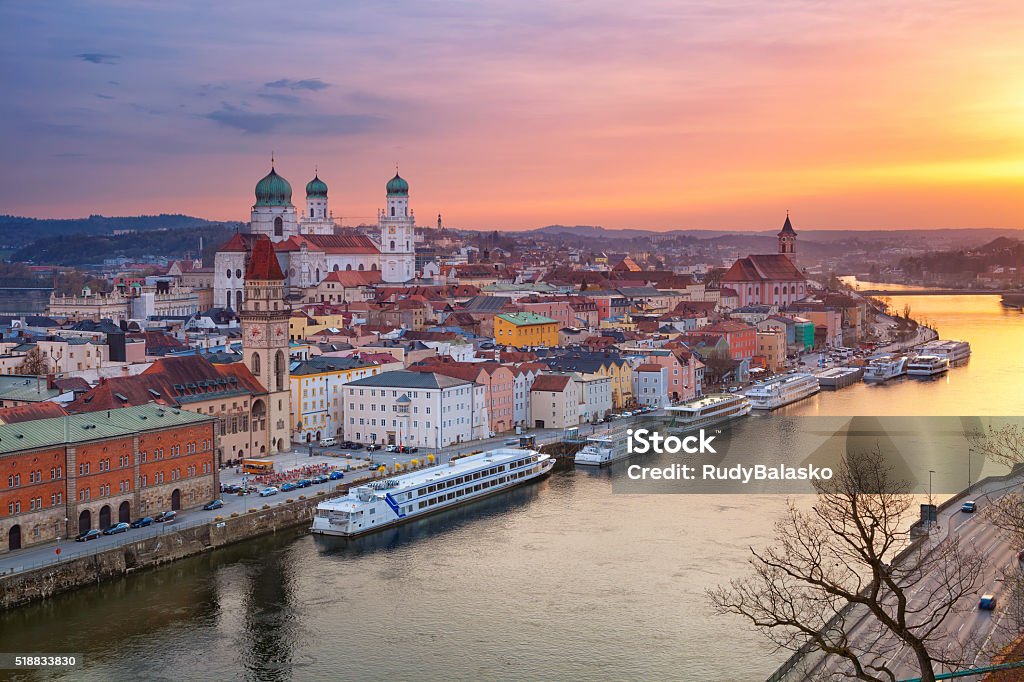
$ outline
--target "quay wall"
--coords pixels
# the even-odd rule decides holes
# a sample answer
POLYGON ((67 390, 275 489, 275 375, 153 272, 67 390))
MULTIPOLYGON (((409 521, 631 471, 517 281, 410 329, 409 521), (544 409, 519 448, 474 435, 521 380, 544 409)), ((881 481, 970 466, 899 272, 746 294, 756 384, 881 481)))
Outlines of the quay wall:
POLYGON ((287 528, 310 523, 317 504, 332 495, 346 491, 349 485, 339 485, 335 493, 318 492, 305 499, 297 499, 264 509, 255 499, 249 511, 234 517, 228 516, 210 523, 171 529, 163 533, 85 556, 77 557, 33 569, 0 576, 0 608, 8 609, 45 599, 64 592, 123 576, 137 570, 153 567, 287 528))

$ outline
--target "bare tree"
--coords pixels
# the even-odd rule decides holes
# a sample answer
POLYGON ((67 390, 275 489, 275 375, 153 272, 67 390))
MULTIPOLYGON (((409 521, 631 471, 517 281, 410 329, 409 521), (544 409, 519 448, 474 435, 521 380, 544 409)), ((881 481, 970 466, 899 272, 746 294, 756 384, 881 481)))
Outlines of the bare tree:
POLYGON ((42 376, 47 374, 49 370, 49 361, 46 355, 36 346, 29 350, 26 354, 24 359, 15 369, 16 373, 23 375, 42 376))
POLYGON ((924 680, 935 680, 934 664, 959 666, 965 652, 946 640, 942 626, 949 616, 969 608, 971 600, 962 598, 975 592, 984 562, 981 555, 951 539, 936 543, 929 538, 913 543, 908 534, 916 502, 906 482, 894 480, 880 450, 845 455, 831 480, 818 482, 815 504, 808 512, 790 501, 786 515, 776 523, 774 540, 766 549, 751 549, 751 575, 707 592, 717 611, 742 616, 779 648, 822 652, 822 670, 841 670, 837 675, 861 680, 888 681, 899 679, 891 658, 909 648, 924 680))

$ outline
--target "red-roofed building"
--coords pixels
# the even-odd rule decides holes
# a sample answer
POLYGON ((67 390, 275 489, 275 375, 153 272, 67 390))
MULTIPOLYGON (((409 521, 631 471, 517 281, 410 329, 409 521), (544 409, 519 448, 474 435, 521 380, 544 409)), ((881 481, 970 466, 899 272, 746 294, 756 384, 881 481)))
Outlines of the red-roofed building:
POLYGON ((42 419, 67 416, 67 412, 57 403, 43 401, 31 403, 10 407, 0 408, 0 424, 11 424, 42 419))
POLYGON ((796 234, 787 215, 784 226, 778 234, 779 252, 775 254, 750 255, 735 262, 721 279, 721 286, 736 290, 738 307, 761 304, 785 306, 800 300, 807 295, 806 279, 795 264, 796 252, 796 234))
POLYGON ((740 360, 752 358, 756 353, 756 327, 737 320, 724 320, 706 326, 691 332, 691 336, 720 336, 725 339, 729 347, 729 354, 733 359, 740 360))

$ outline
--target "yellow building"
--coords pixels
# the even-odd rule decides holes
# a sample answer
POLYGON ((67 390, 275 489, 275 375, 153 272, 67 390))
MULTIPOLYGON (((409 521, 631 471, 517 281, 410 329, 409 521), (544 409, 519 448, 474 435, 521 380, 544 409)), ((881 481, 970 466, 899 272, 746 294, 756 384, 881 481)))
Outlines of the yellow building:
POLYGON ((325 329, 332 328, 345 328, 344 316, 340 313, 315 315, 301 310, 292 311, 289 321, 289 340, 300 342, 313 335, 325 329))
POLYGON ((554 319, 528 312, 518 312, 494 315, 494 337, 497 344, 522 348, 527 347, 556 347, 558 343, 558 322, 554 319))
POLYGON ((364 361, 357 358, 346 358, 320 356, 297 363, 291 370, 289 377, 292 396, 292 411, 291 418, 294 441, 317 442, 326 437, 340 437, 343 431, 345 407, 341 398, 341 387, 350 382, 380 373, 381 367, 376 363, 364 361))

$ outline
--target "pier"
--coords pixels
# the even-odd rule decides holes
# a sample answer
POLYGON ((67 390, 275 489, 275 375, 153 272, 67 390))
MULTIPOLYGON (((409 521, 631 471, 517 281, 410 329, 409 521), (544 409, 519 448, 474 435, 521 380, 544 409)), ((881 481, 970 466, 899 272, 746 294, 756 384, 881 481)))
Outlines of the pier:
POLYGON ((835 367, 815 374, 818 380, 820 387, 838 390, 844 388, 861 381, 864 371, 864 367, 835 367))

